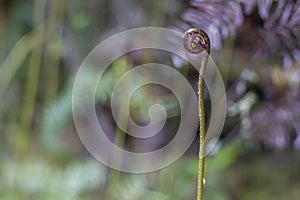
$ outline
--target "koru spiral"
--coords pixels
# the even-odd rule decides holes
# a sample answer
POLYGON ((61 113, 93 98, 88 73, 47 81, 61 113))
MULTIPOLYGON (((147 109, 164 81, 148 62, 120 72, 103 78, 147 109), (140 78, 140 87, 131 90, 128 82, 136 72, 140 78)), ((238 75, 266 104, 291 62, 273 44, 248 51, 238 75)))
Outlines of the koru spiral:
POLYGON ((183 45, 185 49, 189 52, 193 54, 198 54, 202 52, 204 51, 202 50, 206 50, 209 55, 210 51, 210 41, 208 36, 207 33, 200 29, 196 28, 191 28, 184 33, 183 40, 183 45))

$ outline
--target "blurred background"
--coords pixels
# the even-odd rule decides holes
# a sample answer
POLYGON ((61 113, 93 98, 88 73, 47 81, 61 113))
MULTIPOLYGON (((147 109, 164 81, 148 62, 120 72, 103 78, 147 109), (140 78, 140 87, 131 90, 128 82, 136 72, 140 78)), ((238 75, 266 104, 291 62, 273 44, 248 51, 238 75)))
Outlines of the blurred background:
MULTIPOLYGON (((226 122, 221 137, 206 163, 205 199, 224 200, 245 200, 288 199, 295 200, 300 198, 300 122, 300 67, 300 2, 296 0, 167 0, 156 1, 144 0, 87 0, 0 0, 0 199, 6 200, 21 199, 61 199, 154 200, 195 199, 196 193, 198 136, 188 151, 180 159, 170 166, 158 171, 140 175, 126 174, 109 169, 98 162, 90 155, 81 143, 74 126, 72 115, 72 93, 74 78, 82 61, 97 44, 113 34, 136 27, 152 26, 165 27, 183 32, 191 27, 203 28, 209 34, 212 44, 212 56, 220 71, 226 87, 228 105, 226 122)), ((134 66, 155 61, 173 66, 189 80, 192 86, 196 89, 198 73, 191 66, 169 53, 149 50, 128 53, 117 59, 104 74, 105 84, 96 93, 96 108, 104 117, 102 121, 106 127, 109 137, 120 146, 133 151, 145 152, 161 147, 170 140, 170 135, 177 130, 180 117, 178 103, 170 91, 165 88, 150 85, 143 88, 136 93, 135 101, 131 102, 132 117, 142 124, 148 124, 148 107, 158 102, 164 105, 170 115, 160 135, 147 141, 140 141, 128 136, 115 126, 110 109, 110 97, 112 89, 120 76, 134 66)), ((208 94, 206 94, 206 104, 210 103, 208 94)), ((127 115, 120 118, 125 124, 127 115)), ((210 109, 206 105, 206 111, 209 117, 210 109)))

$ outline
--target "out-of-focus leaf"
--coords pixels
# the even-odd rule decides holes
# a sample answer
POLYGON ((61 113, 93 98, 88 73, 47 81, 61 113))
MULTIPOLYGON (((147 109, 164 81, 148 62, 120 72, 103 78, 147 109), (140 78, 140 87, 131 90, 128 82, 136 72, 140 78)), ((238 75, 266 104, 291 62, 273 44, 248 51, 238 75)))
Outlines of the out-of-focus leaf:
POLYGON ((73 162, 69 164, 63 169, 56 168, 45 161, 36 159, 34 160, 30 160, 19 163, 12 161, 7 161, 0 164, 1 173, 0 186, 1 184, 0 192, 1 194, 12 189, 15 191, 10 194, 16 194, 15 199, 19 195, 23 196, 24 198, 28 196, 35 197, 42 200, 51 198, 62 199, 79 199, 81 193, 93 191, 105 182, 105 170, 99 163, 93 160, 88 160, 77 162, 73 162))
POLYGON ((41 119, 41 132, 42 130, 41 140, 44 148, 52 151, 56 151, 60 150, 64 143, 60 139, 60 134, 63 133, 65 126, 72 120, 71 115, 72 117, 72 96, 73 84, 73 80, 69 80, 68 84, 66 86, 63 91, 59 96, 57 100, 53 102, 44 108, 41 119))

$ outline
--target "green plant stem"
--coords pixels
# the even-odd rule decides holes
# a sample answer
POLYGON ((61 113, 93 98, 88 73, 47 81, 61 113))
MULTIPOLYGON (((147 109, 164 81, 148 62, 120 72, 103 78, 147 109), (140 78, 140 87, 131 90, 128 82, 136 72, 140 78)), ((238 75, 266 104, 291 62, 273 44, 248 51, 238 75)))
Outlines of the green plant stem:
POLYGON ((65 16, 64 17, 65 11, 65 0, 53 0, 49 2, 49 15, 46 20, 48 25, 46 31, 46 36, 48 40, 45 47, 45 54, 47 55, 45 58, 45 74, 44 72, 45 80, 45 87, 44 102, 47 104, 52 101, 57 97, 59 80, 59 68, 61 59, 62 49, 61 51, 62 45, 62 40, 64 20, 65 16))
POLYGON ((5 25, 6 21, 5 17, 6 13, 5 15, 6 10, 4 8, 4 2, 2 1, 0 1, 0 42, 1 40, 0 49, 0 62, 1 64, 4 58, 5 46, 5 35, 6 27, 5 25))
POLYGON ((204 174, 205 154, 205 118, 204 97, 204 84, 205 86, 204 78, 204 74, 207 64, 209 56, 208 52, 205 52, 205 54, 203 60, 202 59, 199 75, 198 85, 199 111, 199 117, 200 125, 199 132, 200 136, 199 153, 198 174, 198 183, 197 196, 197 200, 202 200, 203 194, 203 182, 204 174))
MULTIPOLYGON (((35 107, 35 103, 38 87, 40 68, 42 57, 42 48, 40 44, 39 46, 32 50, 29 60, 26 82, 24 89, 24 94, 22 106, 20 116, 20 128, 18 137, 19 137, 19 145, 20 150, 18 152, 23 154, 28 150, 30 141, 29 138, 34 112, 35 107)), ((45 1, 37 0, 34 2, 33 25, 37 25, 43 20, 46 7, 45 1)), ((41 37, 43 41, 43 36, 45 32, 45 24, 40 32, 41 37)))
MULTIPOLYGON (((114 192, 118 187, 120 183, 121 178, 121 174, 120 171, 115 170, 111 169, 109 175, 107 184, 106 199, 107 200, 113 200, 114 198, 114 192)), ((127 127, 128 123, 128 116, 124 114, 126 114, 125 109, 129 106, 123 103, 126 102, 121 100, 125 98, 121 95, 119 96, 120 100, 120 105, 117 119, 120 125, 121 123, 123 127, 127 127)), ((117 127, 115 131, 115 134, 114 143, 118 146, 123 149, 125 146, 126 133, 125 133, 120 129, 117 127)), ((129 68, 130 64, 128 60, 126 58, 124 65, 114 66, 113 71, 117 81, 129 68)), ((119 166, 123 165, 122 164, 122 159, 121 155, 117 154, 117 152, 113 152, 113 161, 114 165, 119 166)), ((130 86, 126 84, 122 86, 125 92, 127 88, 130 88, 130 86)))
POLYGON ((25 35, 20 39, 18 41, 7 56, 6 57, 3 62, 0 66, 0 99, 11 81, 17 70, 22 66, 23 62, 30 52, 39 45, 41 44, 43 38, 41 33, 42 33, 44 25, 42 22, 38 27, 29 33, 25 35))

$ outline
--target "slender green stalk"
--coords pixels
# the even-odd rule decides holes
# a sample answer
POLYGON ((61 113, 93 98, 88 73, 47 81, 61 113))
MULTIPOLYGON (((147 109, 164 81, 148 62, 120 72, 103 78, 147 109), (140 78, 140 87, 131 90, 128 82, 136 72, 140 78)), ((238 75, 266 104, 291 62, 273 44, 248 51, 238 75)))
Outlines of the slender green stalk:
POLYGON ((34 48, 41 44, 42 40, 42 36, 41 34, 43 30, 44 25, 42 22, 38 27, 18 40, 18 41, 7 56, 6 57, 3 62, 0 66, 0 99, 8 86, 16 72, 21 66, 28 55, 34 48))
POLYGON ((197 196, 197 200, 202 200, 203 194, 203 184, 204 174, 205 154, 205 130, 206 132, 205 125, 205 118, 204 97, 204 84, 205 86, 204 78, 204 74, 207 64, 209 56, 208 52, 205 52, 205 54, 201 64, 199 75, 198 86, 199 109, 199 114, 200 126, 199 130, 200 138, 199 153, 198 174, 198 183, 197 196))
POLYGON ((0 49, 0 62, 1 64, 4 58, 5 44, 5 35, 6 27, 5 25, 6 21, 5 17, 6 13, 5 12, 6 10, 4 8, 4 2, 2 1, 0 1, 0 42, 1 40, 0 49))
POLYGON ((45 58, 45 72, 44 74, 46 82, 45 88, 44 101, 46 104, 54 100, 57 96, 58 91, 59 75, 59 67, 61 58, 61 54, 63 29, 65 9, 66 4, 65 0, 53 0, 49 2, 49 14, 46 20, 48 25, 46 31, 47 42, 45 48, 45 55, 47 55, 45 58))
POLYGON ((206 67, 208 62, 210 51, 210 41, 209 37, 206 32, 200 29, 196 28, 192 28, 187 30, 183 36, 183 45, 186 50, 190 53, 194 54, 198 54, 204 52, 204 56, 202 60, 199 72, 198 89, 199 116, 200 126, 199 130, 200 138, 199 152, 198 175, 197 199, 198 200, 202 200, 203 196, 204 165, 205 163, 205 119, 204 96, 204 86, 205 84, 204 79, 204 75, 206 67))
MULTIPOLYGON (((121 175, 120 171, 110 169, 109 178, 108 176, 106 195, 106 200, 113 200, 114 198, 113 194, 116 189, 119 185, 121 180, 121 175)), ((117 119, 119 124, 122 124, 123 127, 127 127, 128 123, 128 116, 124 114, 126 113, 125 110, 126 109, 128 105, 124 105, 125 101, 122 101, 123 97, 122 94, 119 96, 120 100, 120 105, 118 115, 118 119, 117 119)), ((116 64, 113 69, 113 74, 111 74, 118 78, 115 79, 118 80, 129 68, 130 64, 128 59, 124 59, 122 64, 116 64)), ((126 133, 125 133, 120 129, 117 126, 115 132, 114 144, 118 145, 120 148, 124 148, 125 146, 126 133)), ((113 152, 113 161, 114 165, 119 166, 123 165, 122 164, 122 159, 121 155, 117 154, 117 152, 113 152)), ((124 92, 125 90, 130 87, 126 84, 122 86, 124 90, 124 92)))
MULTIPOLYGON (((19 153, 25 154, 29 147, 30 142, 29 138, 34 112, 36 98, 37 94, 40 69, 41 62, 42 58, 42 48, 40 44, 39 46, 34 49, 33 50, 30 55, 29 60, 26 82, 24 90, 24 94, 22 106, 20 116, 20 127, 17 138, 18 136, 22 142, 18 144, 19 148, 18 154, 19 153)), ((34 3, 33 24, 37 26, 43 20, 46 7, 45 1, 36 0, 34 3)), ((41 35, 42 41, 45 30, 45 24, 41 30, 39 34, 41 35)))

